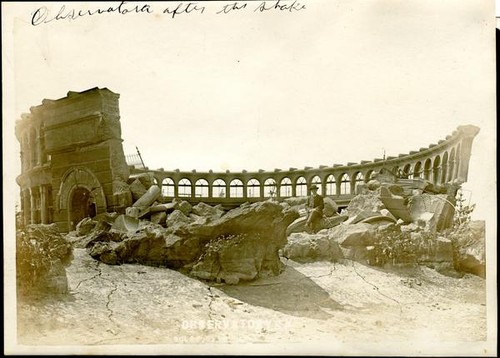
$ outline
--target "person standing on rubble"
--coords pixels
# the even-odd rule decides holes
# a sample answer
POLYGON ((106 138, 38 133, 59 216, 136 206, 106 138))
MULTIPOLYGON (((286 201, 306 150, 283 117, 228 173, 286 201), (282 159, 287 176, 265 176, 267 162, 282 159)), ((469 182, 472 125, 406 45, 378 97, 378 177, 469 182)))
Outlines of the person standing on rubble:
POLYGON ((314 184, 309 187, 311 194, 308 198, 306 204, 307 217, 306 224, 306 229, 308 232, 315 233, 319 230, 321 220, 323 216, 324 202, 323 197, 318 194, 318 187, 314 184))

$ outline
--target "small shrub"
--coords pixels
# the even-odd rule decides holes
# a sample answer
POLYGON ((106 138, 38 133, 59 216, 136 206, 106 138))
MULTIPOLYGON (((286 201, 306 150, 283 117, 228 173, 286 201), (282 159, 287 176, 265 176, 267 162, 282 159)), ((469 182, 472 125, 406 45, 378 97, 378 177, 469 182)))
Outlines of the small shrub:
POLYGON ((36 293, 51 292, 58 291, 60 294, 64 289, 64 283, 65 275, 64 266, 70 262, 72 254, 71 246, 61 235, 58 231, 55 225, 28 225, 24 231, 18 230, 16 234, 16 272, 18 293, 22 296, 30 296, 36 293))

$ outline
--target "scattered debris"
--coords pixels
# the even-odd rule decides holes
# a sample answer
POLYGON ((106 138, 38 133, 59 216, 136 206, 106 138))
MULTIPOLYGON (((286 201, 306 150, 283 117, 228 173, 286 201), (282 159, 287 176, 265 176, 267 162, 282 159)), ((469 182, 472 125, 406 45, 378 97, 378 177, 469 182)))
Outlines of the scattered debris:
MULTIPOLYGON (((145 195, 149 200, 141 198, 137 201, 150 203, 156 212, 150 216, 151 220, 143 220, 127 215, 119 215, 108 231, 97 232, 93 231, 86 235, 86 246, 90 255, 96 259, 108 264, 136 263, 180 269, 198 278, 235 284, 242 280, 252 280, 258 277, 279 274, 282 268, 278 252, 286 243, 286 227, 299 216, 296 211, 283 208, 279 203, 272 201, 260 202, 241 206, 225 213, 219 208, 200 203, 193 207, 185 201, 175 200, 170 204, 154 204, 153 198, 156 194, 151 187, 145 195), (161 225, 163 220, 156 219, 159 214, 165 218, 164 222, 165 228, 161 225)), ((142 211, 149 209, 142 206, 142 211)))

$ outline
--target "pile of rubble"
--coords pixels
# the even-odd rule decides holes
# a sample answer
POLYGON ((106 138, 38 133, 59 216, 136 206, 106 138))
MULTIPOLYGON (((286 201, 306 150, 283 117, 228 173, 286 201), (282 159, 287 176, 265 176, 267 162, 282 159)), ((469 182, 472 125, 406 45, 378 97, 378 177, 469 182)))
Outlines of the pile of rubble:
POLYGON ((316 234, 291 231, 288 238, 288 243, 283 250, 283 256, 298 261, 325 260, 340 261, 348 259, 371 265, 383 266, 390 265, 410 265, 423 264, 443 271, 457 269, 483 276, 485 264, 484 257, 484 236, 480 240, 479 235, 475 235, 475 240, 466 240, 475 243, 471 247, 466 247, 463 239, 449 237, 448 233, 453 224, 455 198, 459 185, 451 184, 436 186, 424 179, 401 179, 384 176, 380 176, 356 188, 358 194, 340 214, 335 216, 342 220, 332 227, 326 226, 316 234))
POLYGON ((107 213, 99 215, 92 219, 86 218, 79 223, 75 232, 70 233, 67 237, 76 247, 85 247, 93 258, 108 264, 137 263, 179 269, 196 277, 207 280, 222 281, 233 284, 243 280, 250 280, 267 275, 278 275, 283 267, 278 252, 287 243, 286 228, 299 216, 296 211, 285 208, 277 202, 269 201, 247 204, 226 212, 219 207, 200 203, 194 206, 185 201, 175 199, 171 202, 164 202, 159 189, 147 175, 141 175, 135 179, 130 186, 135 202, 124 214, 107 213))
POLYGON ((23 229, 16 232, 16 272, 17 292, 22 297, 37 297, 44 294, 58 294, 67 293, 68 289, 68 285, 65 267, 70 264, 72 257, 72 248, 59 232, 56 224, 47 225, 41 224, 32 224, 23 229))

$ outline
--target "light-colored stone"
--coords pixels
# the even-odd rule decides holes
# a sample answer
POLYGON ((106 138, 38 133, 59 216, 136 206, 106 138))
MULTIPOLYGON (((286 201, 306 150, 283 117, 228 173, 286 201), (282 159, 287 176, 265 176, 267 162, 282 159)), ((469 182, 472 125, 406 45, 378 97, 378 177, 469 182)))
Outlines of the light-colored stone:
POLYGON ((449 201, 447 195, 443 194, 423 194, 412 197, 409 205, 411 218, 413 222, 420 222, 420 225, 425 226, 426 230, 433 232, 440 231, 449 227, 450 227, 453 221, 454 211, 454 202, 449 201))
POLYGON ((369 212, 373 212, 377 213, 386 208, 380 199, 377 191, 370 191, 363 194, 358 195, 351 200, 346 210, 349 216, 352 217, 364 211, 369 212))
POLYGON ((127 207, 125 211, 125 215, 135 218, 139 218, 140 212, 141 212, 140 208, 136 207, 127 207))
POLYGON ((323 215, 327 217, 330 217, 336 215, 338 210, 338 206, 336 202, 331 198, 329 197, 325 197, 324 200, 324 206, 323 215))
POLYGON ((145 208, 148 207, 155 202, 158 197, 160 196, 161 192, 160 188, 158 186, 154 185, 152 185, 145 194, 141 196, 142 197, 135 202, 134 201, 133 207, 145 208))
POLYGON ((147 191, 147 190, 141 182, 137 179, 130 184, 130 189, 132 197, 132 199, 134 202, 140 199, 147 191))
POLYGON ((206 217, 210 217, 213 219, 217 219, 221 217, 224 213, 224 211, 219 208, 211 206, 205 203, 201 202, 196 205, 192 207, 192 212, 196 215, 206 217))
POLYGON ((158 212, 151 214, 151 222, 153 223, 162 225, 166 223, 167 214, 163 211, 159 211, 161 212, 158 212))
POLYGON ((192 222, 193 221, 182 212, 182 211, 178 210, 174 210, 166 219, 166 225, 169 227, 180 226, 178 225, 188 224, 192 222))
POLYGON ((97 221, 92 220, 91 218, 87 217, 82 220, 77 224, 76 228, 76 232, 77 236, 82 236, 86 235, 92 231, 96 226, 97 225, 97 221))
POLYGON ((373 245, 375 238, 375 227, 369 224, 364 223, 360 223, 349 225, 343 223, 331 229, 329 229, 328 234, 329 240, 336 242, 343 247, 358 246, 366 246, 373 245))
POLYGON ((290 259, 301 262, 302 261, 329 260, 332 256, 330 250, 330 243, 327 235, 300 233, 292 233, 288 238, 288 242, 283 249, 283 256, 290 259))
POLYGON ((125 215, 119 215, 115 220, 111 228, 112 230, 122 232, 133 232, 137 230, 139 226, 139 221, 136 217, 125 215))

